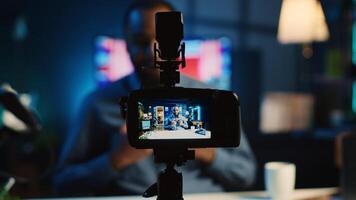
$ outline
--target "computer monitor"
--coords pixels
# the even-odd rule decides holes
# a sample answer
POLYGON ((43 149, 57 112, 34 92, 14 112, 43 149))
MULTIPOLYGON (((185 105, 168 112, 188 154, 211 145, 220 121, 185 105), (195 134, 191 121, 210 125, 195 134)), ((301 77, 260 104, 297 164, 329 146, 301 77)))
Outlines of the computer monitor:
MULTIPOLYGON (((231 44, 229 38, 218 38, 216 39, 210 39, 206 40, 200 39, 195 39, 185 40, 186 46, 186 57, 187 67, 181 70, 181 73, 196 80, 198 80, 208 84, 215 88, 229 90, 231 87, 231 44)), ((125 41, 121 39, 117 39, 105 36, 97 36, 95 43, 95 55, 96 77, 99 86, 109 84, 133 72, 133 67, 127 51, 125 41)))

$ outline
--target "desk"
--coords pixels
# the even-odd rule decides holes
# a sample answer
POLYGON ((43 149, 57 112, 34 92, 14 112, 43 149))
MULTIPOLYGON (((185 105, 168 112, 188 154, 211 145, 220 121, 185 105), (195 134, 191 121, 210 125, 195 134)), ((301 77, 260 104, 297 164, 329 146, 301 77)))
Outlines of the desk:
MULTIPOLYGON (((239 192, 217 193, 191 194, 185 194, 184 197, 185 200, 266 200, 270 199, 264 191, 257 191, 253 192, 239 192)), ((293 194, 290 200, 329 200, 331 196, 338 193, 338 188, 320 188, 316 189, 297 189, 293 194)), ((97 197, 75 198, 47 199, 50 200, 92 200, 96 199, 105 200, 155 200, 156 197, 149 198, 145 198, 138 196, 121 196, 119 197, 97 197)), ((47 200, 45 199, 37 199, 40 200, 47 200)), ((31 199, 34 200, 36 199, 31 199)))
POLYGON ((147 131, 147 132, 143 134, 143 138, 148 139, 154 140, 155 139, 207 139, 211 138, 211 132, 207 130, 203 130, 205 131, 205 134, 204 135, 195 133, 196 130, 197 132, 197 129, 185 129, 183 130, 165 130, 147 131))

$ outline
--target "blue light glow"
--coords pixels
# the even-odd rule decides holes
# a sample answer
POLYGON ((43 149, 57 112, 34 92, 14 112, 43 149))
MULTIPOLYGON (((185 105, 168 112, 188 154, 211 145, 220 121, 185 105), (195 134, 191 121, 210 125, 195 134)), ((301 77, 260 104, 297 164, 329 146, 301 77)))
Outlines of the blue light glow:
POLYGON ((356 81, 353 82, 352 91, 352 108, 353 112, 355 112, 356 114, 356 81))
POLYGON ((95 56, 95 61, 97 65, 102 66, 106 65, 108 63, 109 55, 107 53, 103 52, 98 52, 95 56))
POLYGON ((187 48, 186 49, 186 54, 189 55, 196 55, 200 53, 200 48, 202 41, 200 40, 188 40, 183 42, 185 42, 187 48))
POLYGON ((197 106, 198 111, 197 114, 198 112, 197 120, 201 120, 201 107, 199 106, 197 106))
POLYGON ((352 62, 355 66, 356 64, 356 24, 354 21, 352 29, 352 62))

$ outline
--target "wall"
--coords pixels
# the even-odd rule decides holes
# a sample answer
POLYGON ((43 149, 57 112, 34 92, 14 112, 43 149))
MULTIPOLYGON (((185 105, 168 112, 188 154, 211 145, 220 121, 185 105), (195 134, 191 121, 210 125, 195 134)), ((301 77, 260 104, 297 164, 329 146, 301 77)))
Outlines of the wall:
POLYGON ((45 122, 57 127, 65 133, 68 122, 71 121, 84 96, 95 87, 93 58, 94 50, 94 40, 96 35, 100 34, 117 36, 120 37, 121 33, 122 19, 123 13, 129 2, 125 1, 55 1, 38 0, 30 2, 26 1, 18 1, 18 7, 23 7, 23 9, 18 15, 22 13, 26 18, 28 33, 24 41, 18 43, 12 39, 13 19, 8 19, 7 21, 9 31, 0 33, 5 38, 0 46, 0 82, 8 82, 21 92, 30 92, 37 95, 39 111, 45 122))
MULTIPOLYGON (((84 96, 95 87, 93 55, 94 51, 93 44, 96 35, 108 35, 121 37, 121 29, 123 12, 131 1, 83 1, 49 1, 41 0, 30 2, 22 0, 18 0, 10 7, 21 8, 14 11, 25 16, 29 33, 23 42, 16 42, 11 39, 11 33, 2 33, 4 45, 0 45, 0 65, 1 71, 0 82, 9 82, 16 88, 24 92, 31 92, 37 94, 40 113, 44 119, 60 126, 64 131, 69 121, 71 121, 84 96)), ((233 76, 234 90, 239 93, 242 99, 254 98, 259 103, 260 95, 267 91, 292 91, 295 87, 295 46, 281 46, 276 39, 277 26, 281 1, 241 0, 183 0, 179 1, 170 1, 184 13, 186 36, 200 36, 210 38, 225 36, 231 39, 234 51, 234 58, 238 58, 241 52, 251 59, 260 60, 253 66, 235 61, 233 76), (247 90, 248 85, 255 85, 255 90, 247 90), (252 55, 244 51, 253 51, 252 55)), ((11 5, 12 1, 8 0, 4 2, 11 5)), ((12 29, 10 24, 7 29, 12 29)))
MULTIPOLYGON (((253 0, 221 0, 217 1, 213 0, 184 0, 182 1, 171 1, 177 8, 183 12, 185 21, 187 25, 186 32, 187 34, 211 37, 225 36, 229 37, 232 41, 234 49, 238 49, 255 50, 260 51, 262 62, 261 70, 262 78, 261 86, 262 92, 271 91, 293 91, 295 88, 295 70, 296 48, 292 45, 282 45, 277 42, 277 31, 279 15, 281 4, 280 0, 269 1, 253 0)), ((243 66, 233 66, 238 68, 243 66)))

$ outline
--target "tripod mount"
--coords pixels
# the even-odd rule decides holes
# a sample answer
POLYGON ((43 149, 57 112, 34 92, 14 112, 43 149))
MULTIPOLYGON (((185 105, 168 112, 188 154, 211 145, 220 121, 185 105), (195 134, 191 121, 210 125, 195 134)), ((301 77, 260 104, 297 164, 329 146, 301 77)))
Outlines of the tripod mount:
POLYGON ((186 161, 194 159, 194 150, 180 149, 170 149, 154 149, 154 157, 156 163, 166 163, 166 169, 159 173, 157 182, 152 185, 144 192, 143 197, 151 197, 157 195, 157 200, 183 200, 183 196, 182 187, 183 184, 182 179, 182 173, 177 172, 174 167, 175 165, 179 166, 183 165, 186 161))
POLYGON ((185 56, 185 44, 183 41, 181 45, 180 43, 180 48, 177 53, 177 57, 181 56, 181 60, 177 60, 176 58, 171 59, 170 57, 168 60, 162 60, 158 61, 157 58, 158 57, 162 58, 161 51, 157 48, 157 43, 154 43, 154 66, 155 68, 159 68, 160 72, 160 83, 165 87, 174 87, 175 85, 176 84, 180 82, 180 78, 179 65, 181 65, 183 69, 186 65, 185 56))

